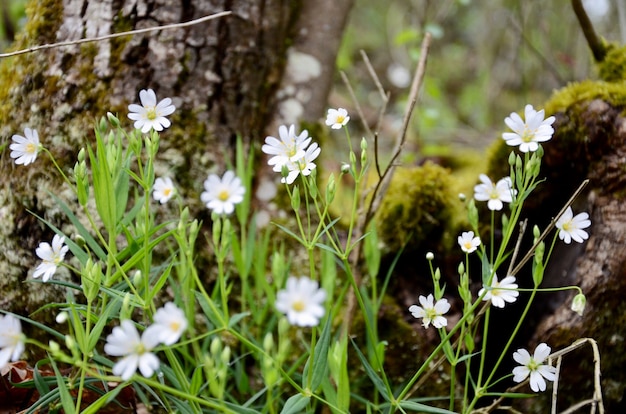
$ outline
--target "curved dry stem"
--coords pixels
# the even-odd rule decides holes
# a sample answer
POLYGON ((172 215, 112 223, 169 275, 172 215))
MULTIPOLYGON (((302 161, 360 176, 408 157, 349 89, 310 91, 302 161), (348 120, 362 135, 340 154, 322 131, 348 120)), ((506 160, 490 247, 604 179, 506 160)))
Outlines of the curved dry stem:
POLYGON ((74 40, 42 45, 7 53, 1 53, 0 58, 10 57, 38 51, 66 46, 75 45, 92 42, 96 42, 119 37, 144 33, 155 31, 165 30, 190 26, 195 25, 218 18, 227 16, 231 14, 231 11, 224 11, 185 22, 146 28, 111 34, 97 37, 74 40))

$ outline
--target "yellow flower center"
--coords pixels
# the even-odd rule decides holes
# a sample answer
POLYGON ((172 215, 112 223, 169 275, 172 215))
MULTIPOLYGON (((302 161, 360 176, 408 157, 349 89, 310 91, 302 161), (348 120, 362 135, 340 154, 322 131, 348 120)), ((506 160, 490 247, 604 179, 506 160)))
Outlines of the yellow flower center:
POLYGON ((31 154, 36 152, 37 148, 37 146, 36 145, 32 143, 28 143, 26 146, 26 152, 31 154))
POLYGON ((292 303, 292 307, 294 311, 300 312, 304 310, 306 306, 305 305, 304 301, 300 300, 297 300, 292 303))
POLYGON ((146 108, 147 112, 146 111, 146 116, 148 120, 155 120, 157 117, 156 107, 150 107, 150 108, 146 108))
POLYGON ((344 120, 345 122, 345 117, 342 115, 337 115, 335 122, 338 124, 343 124, 344 120))
POLYGON ((572 222, 570 221, 563 223, 562 229, 567 232, 571 232, 571 230, 573 230, 572 222))
POLYGON ((229 199, 230 195, 228 190, 224 189, 218 193, 217 198, 221 201, 226 201, 229 199))
POLYGON ((523 133, 521 137, 522 141, 527 142, 532 142, 534 137, 535 137, 535 130, 531 130, 526 127, 525 126, 523 133))
POLYGON ((473 247, 471 241, 466 241, 464 244, 465 249, 469 250, 473 247))
POLYGON ((172 191, 172 189, 170 188, 165 188, 163 191, 164 196, 166 196, 166 197, 170 195, 172 191))
POLYGON ((175 332, 179 330, 180 328, 180 323, 176 321, 171 321, 169 325, 170 329, 175 332))

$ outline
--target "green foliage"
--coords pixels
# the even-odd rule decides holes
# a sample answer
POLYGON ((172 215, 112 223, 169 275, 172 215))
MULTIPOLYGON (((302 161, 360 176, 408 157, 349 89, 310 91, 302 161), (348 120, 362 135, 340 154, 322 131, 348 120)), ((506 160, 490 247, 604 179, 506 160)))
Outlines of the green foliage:
POLYGON ((452 190, 452 181, 449 170, 431 162, 427 162, 421 167, 400 167, 396 169, 387 193, 377 214, 379 236, 388 251, 394 252, 404 248, 408 251, 412 251, 421 246, 435 246, 442 241, 442 229, 446 229, 446 224, 451 218, 456 197, 452 190))

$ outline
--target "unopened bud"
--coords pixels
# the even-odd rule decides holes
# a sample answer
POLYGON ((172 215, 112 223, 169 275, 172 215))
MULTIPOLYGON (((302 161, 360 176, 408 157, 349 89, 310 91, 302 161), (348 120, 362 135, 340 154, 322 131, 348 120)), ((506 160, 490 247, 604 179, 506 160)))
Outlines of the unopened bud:
POLYGON ((575 312, 582 316, 586 305, 586 298, 584 294, 580 293, 574 297, 571 305, 571 309, 575 312))
POLYGON ((434 258, 434 254, 431 252, 427 252, 426 255, 426 259, 430 261, 432 261, 434 258))

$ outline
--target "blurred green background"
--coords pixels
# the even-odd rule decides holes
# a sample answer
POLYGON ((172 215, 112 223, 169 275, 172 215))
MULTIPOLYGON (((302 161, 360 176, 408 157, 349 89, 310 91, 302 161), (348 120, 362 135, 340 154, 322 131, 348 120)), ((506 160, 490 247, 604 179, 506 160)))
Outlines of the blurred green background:
MULTIPOLYGON (((338 59, 338 67, 348 76, 361 104, 375 112, 380 105, 380 97, 368 75, 359 51, 364 50, 372 62, 385 89, 391 92, 392 99, 384 127, 382 136, 394 137, 400 123, 411 78, 419 57, 420 46, 425 30, 433 34, 426 75, 420 101, 409 131, 408 162, 412 156, 444 155, 455 148, 484 148, 505 130, 504 118, 514 111, 521 111, 527 102, 539 108, 552 92, 572 81, 596 77, 591 55, 570 3, 566 0, 525 1, 517 0, 356 0, 338 59)), ((618 9, 626 7, 625 0, 591 0, 583 2, 594 7, 589 12, 597 32, 608 40, 619 42, 625 27, 619 26, 618 9)), ((337 87, 331 98, 331 106, 352 105, 338 76, 337 87)))

